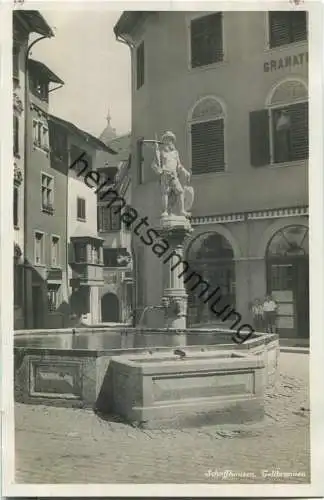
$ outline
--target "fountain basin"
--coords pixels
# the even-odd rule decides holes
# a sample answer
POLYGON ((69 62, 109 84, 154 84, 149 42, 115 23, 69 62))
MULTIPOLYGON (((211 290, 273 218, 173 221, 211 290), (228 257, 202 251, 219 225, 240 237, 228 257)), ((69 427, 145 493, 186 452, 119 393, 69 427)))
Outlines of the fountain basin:
MULTIPOLYGON (((118 328, 108 328, 90 329, 76 329, 74 334, 69 330, 27 331, 15 332, 14 345, 15 400, 25 403, 40 403, 50 405, 70 406, 99 408, 106 413, 111 412, 113 404, 111 358, 125 355, 129 358, 136 354, 153 360, 145 364, 155 364, 154 355, 161 355, 173 358, 174 349, 168 343, 169 334, 174 333, 163 330, 141 330, 118 328), (146 347, 139 347, 136 340, 138 333, 146 342, 146 347), (156 341, 163 334, 165 338, 164 347, 159 347, 156 341)), ((233 332, 224 330, 186 330, 187 345, 184 349, 188 357, 209 352, 216 357, 225 351, 238 352, 248 355, 261 356, 265 363, 264 384, 267 388, 274 387, 277 372, 279 349, 278 335, 256 334, 241 345, 234 344, 231 338, 233 332)))
POLYGON ((265 361, 261 355, 248 355, 240 352, 212 350, 208 352, 186 352, 184 357, 160 353, 149 355, 120 356, 111 358, 113 412, 126 420, 148 428, 195 426, 210 424, 239 424, 262 419, 264 414, 265 361))

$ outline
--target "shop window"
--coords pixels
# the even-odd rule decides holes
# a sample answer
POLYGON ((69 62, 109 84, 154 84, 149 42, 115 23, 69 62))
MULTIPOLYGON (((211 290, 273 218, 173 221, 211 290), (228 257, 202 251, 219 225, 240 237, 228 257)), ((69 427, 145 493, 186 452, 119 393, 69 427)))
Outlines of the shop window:
POLYGON ((191 64, 192 68, 205 66, 223 61, 223 17, 222 13, 215 13, 191 21, 191 64))
POLYGON ((59 298, 60 286, 58 285, 50 285, 49 283, 47 291, 48 305, 48 311, 50 312, 54 312, 57 310, 59 303, 59 298))

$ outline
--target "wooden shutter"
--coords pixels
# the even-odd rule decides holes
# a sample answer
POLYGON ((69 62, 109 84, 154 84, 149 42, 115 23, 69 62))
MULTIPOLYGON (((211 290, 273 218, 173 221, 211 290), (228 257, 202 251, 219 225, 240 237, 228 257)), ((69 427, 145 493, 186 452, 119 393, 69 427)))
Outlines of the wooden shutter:
POLYGON ((210 121, 192 124, 191 127, 192 155, 192 170, 193 174, 198 174, 212 172, 223 172, 225 167, 224 154, 224 119, 219 119, 210 121))
POLYGON ((144 83, 144 69, 145 71, 144 64, 144 42, 142 42, 138 47, 136 53, 136 71, 137 85, 137 89, 139 89, 144 83))
POLYGON ((14 116, 13 119, 13 123, 14 139, 13 150, 14 148, 14 153, 16 156, 19 152, 19 120, 17 116, 14 116))
POLYGON ((138 183, 141 184, 142 184, 144 180, 143 177, 143 164, 144 160, 143 155, 143 138, 142 138, 137 141, 137 152, 138 172, 138 183))
POLYGON ((308 159, 309 148, 308 133, 309 135, 308 124, 308 102, 304 103, 299 103, 289 106, 289 112, 291 123, 291 159, 295 160, 308 159))
POLYGON ((270 11, 269 14, 269 27, 270 33, 269 40, 271 48, 276 47, 290 43, 290 16, 291 12, 283 11, 270 11))
POLYGON ((13 199, 13 213, 14 223, 14 227, 17 227, 18 225, 18 187, 15 186, 14 188, 13 199))
POLYGON ((259 110, 257 111, 250 112, 250 160, 252 166, 257 167, 268 165, 270 162, 270 150, 269 127, 269 115, 268 110, 259 110))
POLYGON ((222 13, 217 13, 208 15, 191 21, 191 67, 197 67, 212 64, 223 60, 223 43, 222 20, 222 13))
POLYGON ((291 13, 291 23, 292 41, 295 42, 302 41, 307 39, 307 15, 306 11, 297 11, 291 13))

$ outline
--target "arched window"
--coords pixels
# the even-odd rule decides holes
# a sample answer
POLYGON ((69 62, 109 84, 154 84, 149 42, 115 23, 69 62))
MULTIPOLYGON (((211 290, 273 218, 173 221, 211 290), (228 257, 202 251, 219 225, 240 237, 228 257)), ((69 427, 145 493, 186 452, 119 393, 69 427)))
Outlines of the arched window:
POLYGON ((308 229, 306 226, 298 225, 294 225, 290 226, 287 226, 275 233, 268 245, 267 252, 267 257, 268 259, 299 256, 307 256, 309 252, 308 245, 308 229))
POLYGON ((217 99, 211 97, 207 97, 197 103, 192 112, 190 118, 190 125, 189 123, 191 142, 191 162, 193 174, 200 174, 214 172, 221 172, 225 170, 224 139, 224 111, 222 106, 217 99))
POLYGON ((266 109, 250 112, 250 140, 251 162, 252 166, 261 166, 308 159, 308 94, 306 86, 302 82, 295 80, 288 80, 278 85, 271 93, 268 101, 266 109))

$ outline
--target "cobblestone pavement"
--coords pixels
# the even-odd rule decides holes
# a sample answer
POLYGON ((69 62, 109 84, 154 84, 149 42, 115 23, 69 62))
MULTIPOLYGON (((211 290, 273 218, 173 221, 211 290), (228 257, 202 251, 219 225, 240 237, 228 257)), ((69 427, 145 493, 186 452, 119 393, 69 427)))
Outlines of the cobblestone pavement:
POLYGON ((112 421, 104 421, 89 410, 71 409, 17 404, 15 413, 16 427, 16 483, 186 483, 190 482, 199 483, 306 483, 310 481, 309 468, 310 453, 309 448, 308 354, 284 354, 280 355, 280 379, 274 392, 266 397, 266 419, 264 423, 247 425, 241 429, 230 428, 226 430, 211 426, 193 429, 173 430, 143 430, 112 421), (239 479, 234 477, 234 473, 245 475, 239 479), (290 477, 284 477, 278 473, 289 473, 290 477))

